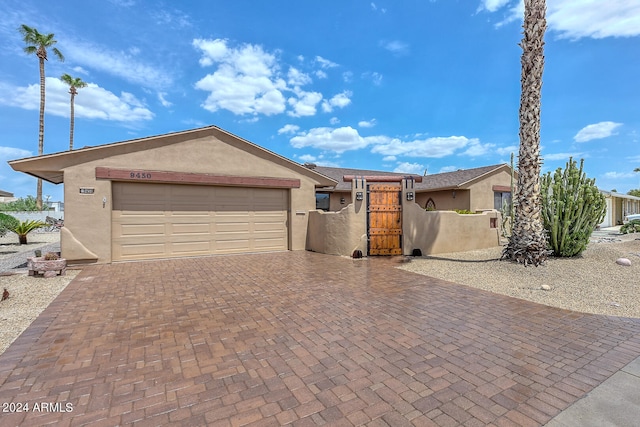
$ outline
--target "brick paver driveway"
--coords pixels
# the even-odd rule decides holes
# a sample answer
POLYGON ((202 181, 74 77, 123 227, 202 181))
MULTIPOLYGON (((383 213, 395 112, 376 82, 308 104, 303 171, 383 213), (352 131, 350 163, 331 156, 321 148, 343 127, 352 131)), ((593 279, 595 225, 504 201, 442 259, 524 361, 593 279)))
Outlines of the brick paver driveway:
POLYGON ((398 270, 389 259, 352 260, 304 252, 292 252, 107 265, 86 268, 28 330, 0 358, 0 425, 188 425, 394 425, 542 425, 640 354, 640 322, 633 320, 579 314, 516 300, 398 270), (24 405, 29 404, 29 412, 9 413, 24 405))

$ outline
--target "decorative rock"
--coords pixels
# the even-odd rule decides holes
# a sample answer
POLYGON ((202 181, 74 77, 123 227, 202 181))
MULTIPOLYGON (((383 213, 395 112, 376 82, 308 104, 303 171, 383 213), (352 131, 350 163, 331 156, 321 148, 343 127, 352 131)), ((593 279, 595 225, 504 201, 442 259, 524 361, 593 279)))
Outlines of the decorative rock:
POLYGON ((618 258, 616 261, 617 264, 623 266, 631 266, 631 262, 629 259, 625 258, 618 258))
POLYGON ((545 284, 541 285, 540 289, 546 291, 550 291, 551 289, 552 288, 548 285, 545 284))

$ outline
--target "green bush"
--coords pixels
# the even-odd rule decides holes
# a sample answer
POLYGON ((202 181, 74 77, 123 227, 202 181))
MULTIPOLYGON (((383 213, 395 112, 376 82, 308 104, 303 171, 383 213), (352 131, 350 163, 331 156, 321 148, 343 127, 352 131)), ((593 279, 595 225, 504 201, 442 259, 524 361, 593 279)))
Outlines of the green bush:
POLYGON ((38 211, 36 203, 36 198, 33 196, 28 196, 25 198, 19 198, 13 202, 0 203, 0 211, 11 211, 15 212, 28 211, 38 211))
POLYGON ((5 236, 8 231, 12 231, 19 224, 19 220, 12 216, 4 213, 0 213, 0 237, 5 236))
POLYGON ((635 219, 631 221, 630 221, 622 226, 619 231, 623 234, 626 234, 631 233, 640 232, 640 220, 636 219, 635 219))
POLYGON ((559 167, 553 175, 549 172, 541 178, 542 213, 544 226, 548 234, 548 243, 555 256, 568 257, 578 255, 586 249, 591 235, 596 226, 603 221, 606 211, 605 197, 599 191, 595 184, 595 179, 588 179, 583 171, 584 159, 580 163, 580 168, 571 157, 564 171, 559 167))
POLYGON ((461 209, 455 209, 454 211, 459 214, 474 214, 477 212, 469 211, 471 210, 461 209))

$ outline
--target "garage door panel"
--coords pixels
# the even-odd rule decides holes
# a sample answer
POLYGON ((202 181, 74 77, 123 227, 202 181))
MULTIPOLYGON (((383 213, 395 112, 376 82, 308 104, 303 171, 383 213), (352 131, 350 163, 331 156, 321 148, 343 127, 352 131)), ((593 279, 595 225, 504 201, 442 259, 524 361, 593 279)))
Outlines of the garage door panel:
POLYGON ((288 216, 288 191, 280 189, 245 188, 143 183, 123 183, 113 182, 112 244, 113 260, 142 259, 260 251, 287 250, 288 246, 287 220, 288 216))
POLYGON ((124 237, 131 236, 165 236, 165 228, 164 224, 119 224, 119 232, 120 236, 124 237))

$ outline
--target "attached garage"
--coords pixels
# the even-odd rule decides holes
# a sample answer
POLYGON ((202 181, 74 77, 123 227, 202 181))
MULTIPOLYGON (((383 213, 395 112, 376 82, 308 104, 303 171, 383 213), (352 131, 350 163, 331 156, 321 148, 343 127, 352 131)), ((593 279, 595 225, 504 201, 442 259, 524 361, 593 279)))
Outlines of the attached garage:
POLYGON ((65 205, 65 226, 61 231, 62 256, 73 263, 125 261, 253 252, 305 250, 309 211, 315 210, 315 188, 335 185, 336 181, 214 126, 12 161, 11 168, 57 184, 64 183, 65 205))
POLYGON ((250 252, 279 251, 288 250, 288 195, 285 189, 256 188, 113 182, 112 233, 112 261, 147 259, 250 252))

